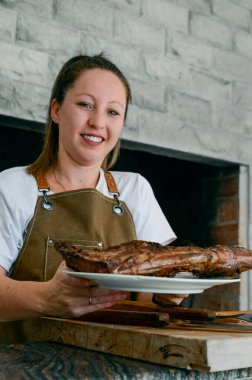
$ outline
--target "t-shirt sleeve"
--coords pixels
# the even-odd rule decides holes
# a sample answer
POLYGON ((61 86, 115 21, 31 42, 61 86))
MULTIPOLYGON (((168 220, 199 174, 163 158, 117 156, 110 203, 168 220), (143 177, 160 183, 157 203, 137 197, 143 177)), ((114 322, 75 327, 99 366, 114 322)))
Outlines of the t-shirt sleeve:
POLYGON ((18 251, 22 242, 20 238, 23 232, 19 231, 20 223, 18 222, 17 211, 14 204, 12 203, 10 199, 6 199, 6 194, 2 191, 2 187, 0 185, 0 265, 7 271, 9 271, 18 254, 18 251))
POLYGON ((0 173, 0 265, 8 272, 9 272, 18 255, 19 252, 23 244, 23 239, 28 222, 34 209, 34 202, 36 202, 36 186, 31 186, 32 180, 25 172, 25 170, 13 170, 11 169, 0 173), (29 194, 27 197, 27 188, 29 194))
POLYGON ((157 242, 161 244, 168 244, 175 240, 176 236, 171 227, 156 199, 150 184, 145 178, 138 174, 137 179, 137 183, 135 187, 136 193, 136 198, 134 201, 134 206, 132 210, 133 217, 135 224, 136 234, 138 240, 143 240, 157 242))

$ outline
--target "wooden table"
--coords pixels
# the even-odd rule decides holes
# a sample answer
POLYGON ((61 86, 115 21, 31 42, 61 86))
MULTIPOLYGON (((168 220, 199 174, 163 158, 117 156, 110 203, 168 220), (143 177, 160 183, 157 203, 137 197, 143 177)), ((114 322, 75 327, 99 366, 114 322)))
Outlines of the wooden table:
POLYGON ((252 375, 252 331, 238 333, 214 331, 198 330, 191 326, 187 329, 172 327, 172 323, 162 328, 154 328, 142 326, 133 326, 119 325, 52 318, 38 318, 33 320, 31 324, 23 325, 28 342, 22 343, 0 345, 0 380, 45 379, 73 380, 78 379, 116 379, 120 380, 135 379, 161 379, 188 379, 192 380, 215 379, 221 380, 232 379, 245 379, 252 375))
POLYGON ((252 368, 208 373, 195 371, 190 371, 183 369, 177 369, 166 366, 157 365, 137 360, 126 358, 62 344, 50 342, 25 342, 27 343, 9 344, 0 344, 0 380, 68 380, 135 380, 181 380, 185 379, 196 380, 215 380, 242 379, 251 378, 252 374, 252 368))

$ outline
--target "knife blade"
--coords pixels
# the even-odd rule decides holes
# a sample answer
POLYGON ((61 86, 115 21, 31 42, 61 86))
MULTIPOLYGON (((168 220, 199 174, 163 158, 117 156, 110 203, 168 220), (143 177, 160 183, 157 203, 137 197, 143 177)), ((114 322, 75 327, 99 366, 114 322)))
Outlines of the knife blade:
POLYGON ((179 307, 173 306, 162 306, 155 304, 145 302, 135 301, 118 301, 116 304, 109 308, 111 310, 139 311, 151 311, 155 312, 168 313, 170 317, 170 320, 174 319, 193 320, 213 320, 218 317, 223 318, 238 317, 243 315, 247 315, 251 314, 252 319, 252 310, 231 310, 226 311, 206 309, 188 308, 179 307))
POLYGON ((175 322, 170 322, 169 326, 166 327, 169 328, 181 329, 192 330, 200 330, 208 332, 209 331, 223 332, 246 333, 252 333, 252 324, 250 325, 243 324, 237 323, 228 323, 201 321, 192 321, 188 322, 180 321, 173 321, 175 322))

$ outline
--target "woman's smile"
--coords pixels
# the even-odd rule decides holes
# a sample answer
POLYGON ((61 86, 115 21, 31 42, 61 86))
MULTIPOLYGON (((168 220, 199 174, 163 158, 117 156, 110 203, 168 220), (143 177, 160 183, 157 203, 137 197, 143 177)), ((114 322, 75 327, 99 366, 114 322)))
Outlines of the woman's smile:
POLYGON ((91 145, 93 146, 97 146, 101 144, 104 140, 102 137, 88 134, 81 134, 81 136, 86 143, 91 145))

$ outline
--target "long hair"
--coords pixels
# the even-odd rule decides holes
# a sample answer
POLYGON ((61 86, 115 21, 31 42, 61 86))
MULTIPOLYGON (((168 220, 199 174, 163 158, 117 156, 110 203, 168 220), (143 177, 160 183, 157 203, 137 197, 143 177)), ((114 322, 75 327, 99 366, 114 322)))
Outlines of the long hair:
MULTIPOLYGON (((37 159, 33 163, 28 166, 27 171, 30 174, 35 175, 39 172, 45 172, 57 165, 59 144, 59 137, 58 124, 53 121, 51 115, 51 103, 54 98, 60 106, 63 102, 67 91, 73 86, 76 81, 85 71, 98 68, 112 72, 121 80, 126 90, 126 101, 125 120, 127 114, 128 106, 131 101, 131 90, 127 79, 117 66, 109 60, 101 53, 101 54, 93 56, 81 55, 71 58, 64 64, 59 72, 52 89, 45 128, 44 145, 41 153, 37 159)), ((101 167, 106 171, 114 165, 118 157, 120 146, 120 142, 119 139, 115 146, 104 159, 101 167)))

